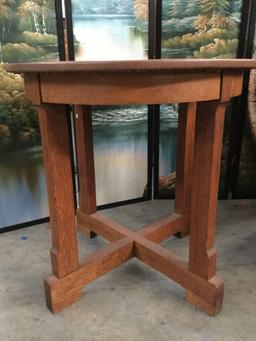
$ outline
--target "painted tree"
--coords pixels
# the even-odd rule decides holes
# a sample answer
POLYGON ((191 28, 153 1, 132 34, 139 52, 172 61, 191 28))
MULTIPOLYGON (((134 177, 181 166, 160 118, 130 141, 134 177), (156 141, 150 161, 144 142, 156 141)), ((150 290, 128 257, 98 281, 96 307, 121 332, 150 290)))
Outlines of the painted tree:
POLYGON ((148 0, 134 0, 134 12, 137 19, 141 21, 147 21, 148 19, 148 0))
POLYGON ((163 42, 163 47, 169 49, 176 49, 191 48, 191 56, 198 58, 233 58, 236 54, 238 39, 238 21, 233 16, 234 5, 238 5, 237 0, 199 0, 198 2, 199 14, 194 21, 193 25, 194 29, 194 32, 189 32, 180 36, 171 37, 163 42))
POLYGON ((55 30, 56 25, 55 16, 55 4, 54 0, 37 0, 38 3, 41 8, 42 28, 43 33, 53 33, 55 30))
POLYGON ((26 30, 31 30, 37 33, 46 34, 52 32, 52 25, 54 9, 54 0, 22 0, 18 9, 18 13, 20 17, 20 23, 22 28, 26 30))
POLYGON ((108 1, 105 3, 106 13, 107 14, 115 14, 117 9, 118 1, 119 0, 110 0, 112 1, 108 1))
POLYGON ((210 17, 216 15, 222 14, 223 15, 228 15, 229 13, 230 0, 199 0, 199 6, 202 13, 202 14, 206 15, 210 17))
POLYGON ((32 19, 33 26, 33 30, 38 33, 40 33, 39 18, 40 13, 41 11, 40 7, 38 3, 32 0, 24 0, 26 1, 22 1, 21 4, 18 9, 18 14, 20 15, 21 21, 21 25, 22 23, 25 27, 26 22, 28 24, 30 23, 32 19))
POLYGON ((46 20, 48 12, 48 9, 46 5, 46 0, 42 0, 41 3, 41 10, 42 24, 42 28, 43 34, 46 34, 47 33, 47 29, 46 20))
POLYGON ((232 22, 230 19, 230 0, 199 0, 200 15, 196 19, 194 23, 194 27, 199 30, 207 31, 212 28, 217 28, 224 29, 229 27, 232 22))
POLYGON ((132 14, 132 0, 117 0, 116 9, 116 13, 119 14, 132 14))
POLYGON ((0 60, 1 64, 3 62, 2 47, 7 38, 7 37, 10 32, 11 27, 15 11, 14 7, 16 3, 15 0, 0 0, 0 60))
POLYGON ((184 18, 185 16, 184 14, 186 9, 187 1, 181 0, 171 0, 170 3, 169 11, 171 19, 172 18, 184 18))
POLYGON ((240 13, 242 5, 242 0, 230 0, 230 12, 233 13, 240 13))
POLYGON ((188 0, 187 3, 186 8, 184 13, 186 17, 191 17, 199 15, 199 0, 188 0))
POLYGON ((168 20, 170 18, 169 7, 170 4, 170 0, 162 0, 162 19, 164 20, 168 20))

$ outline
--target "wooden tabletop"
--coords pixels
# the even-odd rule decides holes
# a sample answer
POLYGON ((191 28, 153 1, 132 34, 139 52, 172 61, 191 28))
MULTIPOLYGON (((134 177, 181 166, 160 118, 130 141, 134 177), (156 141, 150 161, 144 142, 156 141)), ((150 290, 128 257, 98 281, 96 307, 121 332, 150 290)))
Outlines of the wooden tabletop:
POLYGON ((99 72, 103 73, 118 72, 132 72, 130 71, 144 72, 148 71, 155 72, 177 72, 185 70, 189 72, 199 71, 226 70, 247 70, 256 68, 256 60, 248 59, 177 59, 162 59, 160 60, 147 60, 125 61, 101 61, 51 62, 29 63, 6 64, 5 68, 7 72, 24 73, 69 72, 99 72))

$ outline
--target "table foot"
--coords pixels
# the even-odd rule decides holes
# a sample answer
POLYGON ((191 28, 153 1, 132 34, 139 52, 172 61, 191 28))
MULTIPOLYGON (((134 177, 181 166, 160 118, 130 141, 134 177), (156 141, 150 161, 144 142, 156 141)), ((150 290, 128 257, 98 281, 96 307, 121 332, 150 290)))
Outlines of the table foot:
POLYGON ((44 282, 45 295, 46 301, 47 306, 51 312, 55 314, 58 313, 63 310, 70 305, 80 300, 81 296, 81 288, 75 288, 75 287, 70 290, 61 290, 60 285, 60 280, 54 276, 53 275, 48 277, 47 277, 44 282))
POLYGON ((215 316, 221 312, 223 306, 224 286, 224 282, 219 277, 215 276, 212 280, 208 281, 215 285, 216 289, 215 299, 211 302, 209 302, 203 299, 192 292, 191 291, 187 291, 187 301, 206 313, 210 316, 215 316))

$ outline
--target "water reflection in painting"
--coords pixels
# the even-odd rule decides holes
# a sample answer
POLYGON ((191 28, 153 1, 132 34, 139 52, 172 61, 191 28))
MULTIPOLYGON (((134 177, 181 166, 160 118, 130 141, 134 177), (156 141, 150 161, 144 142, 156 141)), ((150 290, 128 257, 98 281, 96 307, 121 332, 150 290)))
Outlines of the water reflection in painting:
POLYGON ((143 59, 147 58, 147 31, 139 31, 135 29, 136 22, 134 16, 128 15, 124 15, 120 16, 116 15, 109 16, 82 15, 78 16, 74 16, 74 35, 78 42, 76 56, 76 60, 116 60, 143 59))
POLYGON ((0 195, 0 204, 1 212, 0 227, 7 226, 29 221, 32 219, 38 219, 42 217, 46 217, 48 213, 47 196, 45 188, 44 170, 43 169, 41 147, 35 147, 22 151, 18 151, 7 154, 1 155, 0 162, 0 182, 1 186, 0 195))
POLYGON ((147 107, 120 107, 118 108, 107 108, 103 109, 95 108, 93 112, 94 145, 96 177, 96 183, 97 203, 102 204, 137 198, 143 196, 147 182, 147 107))
MULTIPOLYGON (((124 107, 93 108, 94 143, 96 182, 97 205, 99 205, 132 199, 141 198, 144 194, 147 183, 147 107, 123 106, 124 107)), ((73 0, 73 28, 76 45, 76 51, 75 56, 76 60, 123 60, 146 59, 148 53, 147 49, 148 31, 148 1, 143 0, 93 1, 79 1, 73 0)))

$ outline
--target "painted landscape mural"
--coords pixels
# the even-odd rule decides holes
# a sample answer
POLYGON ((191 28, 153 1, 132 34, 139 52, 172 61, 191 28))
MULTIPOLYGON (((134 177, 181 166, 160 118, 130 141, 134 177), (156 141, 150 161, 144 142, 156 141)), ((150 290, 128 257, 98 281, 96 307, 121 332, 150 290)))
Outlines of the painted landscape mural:
POLYGON ((193 58, 230 58, 235 57, 238 44, 238 35, 242 1, 240 0, 192 0, 163 0, 162 44, 162 58, 184 58, 188 57, 193 58))
MULTIPOLYGON (((235 58, 237 52, 242 0, 177 0, 163 0, 162 33, 162 58, 235 58)), ((175 192, 175 171, 176 147, 178 115, 177 111, 178 107, 174 105, 172 114, 172 118, 161 113, 160 149, 159 188, 159 197, 164 198, 169 197, 173 197, 175 192), (172 161, 166 162, 167 157, 172 161), (168 150, 168 155, 164 150, 168 150)), ((224 137, 224 142, 222 158, 222 166, 220 184, 220 198, 223 194, 224 184, 225 167, 228 149, 229 133, 229 125, 231 112, 227 109, 224 137)), ((162 112, 164 107, 160 107, 162 112)))
MULTIPOLYGON (((24 94, 22 78, 18 75, 6 73, 3 68, 3 63, 46 60, 58 60, 58 54, 54 0, 0 0, 0 189, 0 227, 25 222, 47 216, 48 211, 37 115, 24 94)), ((93 107, 95 156, 97 187, 97 204, 103 204, 141 197, 146 194, 145 190, 147 182, 147 107, 93 107)), ((236 56, 242 0, 163 0, 162 33, 162 58, 228 58, 236 56)), ((76 60, 101 60, 148 59, 148 0, 73 0, 72 2, 76 60)), ((173 195, 175 184, 175 166, 177 137, 177 105, 162 105, 161 110, 160 131, 160 193, 164 197, 173 195)), ((246 151, 254 149, 252 141, 253 132, 252 123, 248 126, 249 136, 242 146, 246 151)), ((254 122, 254 92, 255 76, 251 82, 251 103, 250 112, 251 122, 254 122)), ((227 152, 229 112, 226 116, 227 123, 224 138, 223 161, 224 167, 227 152)), ((247 191, 241 190, 241 195, 246 195, 247 191)))
MULTIPOLYGON (((146 195, 145 190, 147 182, 147 106, 138 106, 104 107, 93 107, 94 150, 95 156, 96 186, 97 204, 99 205, 140 198, 146 195)), ((75 55, 75 60, 118 60, 147 59, 148 53, 147 43, 148 39, 148 1, 130 0, 90 0, 84 1, 72 0, 73 14, 73 26, 74 36, 77 43, 75 55)))
MULTIPOLYGON (((37 115, 29 102, 25 97, 23 81, 20 76, 4 72, 3 63, 48 60, 54 60, 58 58, 55 11, 54 0, 0 0, 0 185, 0 227, 31 221, 48 215, 48 209, 37 115)), ((147 113, 146 108, 126 108, 113 110, 109 108, 108 114, 101 108, 97 108, 94 114, 94 136, 97 167, 97 184, 98 204, 127 199, 142 196, 147 180, 147 147, 146 143, 147 127, 147 113), (105 184, 106 174, 111 174, 113 167, 117 170, 112 178, 105 184), (118 126, 119 121, 128 123, 119 130, 118 126), (128 185, 124 186, 124 178, 129 180, 128 185)), ((132 0, 128 1, 96 1, 72 1, 74 12, 74 28, 77 50, 76 59, 84 60, 111 59, 138 59, 147 58, 147 29, 148 5, 147 1, 132 0), (85 36, 89 43, 84 43, 85 36), (92 45, 95 40, 96 44, 92 45)))
POLYGON ((0 0, 0 120, 0 227, 21 223, 47 216, 48 212, 47 201, 40 143, 40 138, 37 115, 34 109, 24 95, 24 85, 21 76, 5 72, 3 67, 4 63, 46 60, 54 60, 58 58, 58 53, 54 4, 54 0, 0 0))

